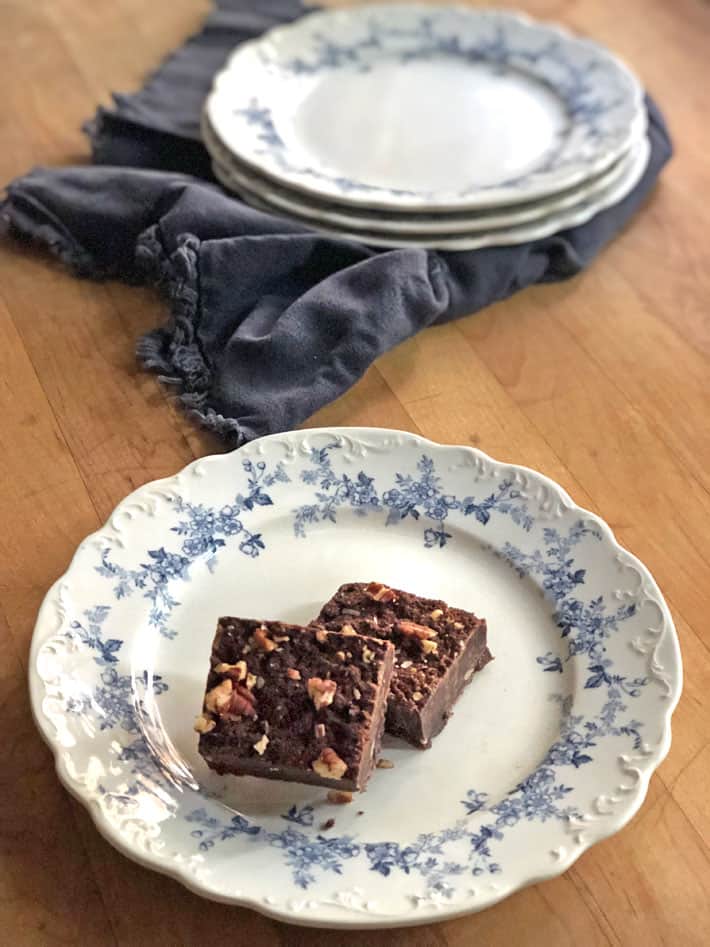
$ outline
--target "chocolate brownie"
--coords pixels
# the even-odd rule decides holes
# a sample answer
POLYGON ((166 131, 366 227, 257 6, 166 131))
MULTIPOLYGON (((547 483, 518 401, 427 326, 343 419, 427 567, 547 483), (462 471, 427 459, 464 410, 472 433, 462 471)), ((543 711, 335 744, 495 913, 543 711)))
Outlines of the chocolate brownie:
POLYGON ((444 601, 427 599, 374 582, 345 584, 323 607, 318 618, 312 624, 331 630, 349 631, 392 641, 396 649, 394 671, 387 708, 386 730, 422 748, 429 747, 432 738, 443 728, 460 693, 476 671, 484 667, 493 658, 487 646, 487 629, 485 621, 466 611, 449 607, 444 601))
POLYGON ((320 785, 350 791, 363 789, 377 760, 384 728, 386 701, 393 668, 394 647, 388 642, 347 633, 334 633, 276 622, 224 617, 219 620, 213 644, 202 714, 198 717, 194 728, 200 733, 199 752, 210 767, 220 773, 242 774, 320 785))

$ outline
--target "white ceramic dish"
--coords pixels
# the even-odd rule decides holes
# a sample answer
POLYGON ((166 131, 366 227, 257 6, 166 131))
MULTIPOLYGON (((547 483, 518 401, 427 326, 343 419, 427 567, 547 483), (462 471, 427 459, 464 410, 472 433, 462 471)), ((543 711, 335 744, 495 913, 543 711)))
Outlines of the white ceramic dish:
POLYGON ((245 905, 290 922, 348 928, 408 925, 451 917, 489 906, 524 885, 564 872, 591 844, 619 830, 641 806, 651 774, 670 748, 670 718, 682 688, 678 641, 667 606, 646 567, 619 546, 606 523, 578 507, 558 485, 531 470, 496 462, 472 448, 438 445, 410 434, 376 429, 311 430, 269 437, 229 454, 198 460, 175 477, 143 486, 121 503, 104 527, 80 545, 67 573, 50 590, 40 610, 31 648, 30 683, 32 710, 68 789, 88 807, 100 831, 129 858, 174 877, 205 897, 245 905), (318 788, 246 778, 217 777, 199 759, 192 722, 201 705, 215 618, 224 612, 305 622, 342 581, 372 578, 437 597, 487 616, 494 661, 472 681, 431 750, 418 751, 390 739, 386 751, 395 768, 376 771, 366 793, 349 806, 329 807, 318 788), (330 832, 319 827, 329 816, 337 820, 330 832))
POLYGON ((540 200, 493 210, 468 211, 463 213, 419 214, 370 210, 357 207, 347 207, 331 202, 319 201, 260 176, 248 166, 237 161, 213 131, 205 113, 202 124, 203 141, 220 171, 220 180, 229 182, 232 189, 244 188, 253 194, 258 195, 269 204, 286 212, 348 229, 361 229, 390 234, 468 234, 524 224, 576 205, 601 193, 621 178, 633 157, 634 148, 644 138, 645 126, 637 141, 632 142, 630 149, 607 170, 587 181, 558 195, 540 200))
POLYGON ((346 226, 332 223, 327 214, 318 210, 307 216, 285 211, 281 207, 272 205, 265 197, 263 190, 253 191, 240 179, 236 181, 231 168, 225 168, 213 160, 212 166, 215 176, 225 188, 236 192, 254 206, 266 212, 289 217, 322 232, 376 246, 388 248, 410 247, 451 251, 468 251, 492 246, 515 245, 542 238, 585 223, 601 211, 618 203, 633 190, 646 169, 650 155, 650 143, 645 137, 632 152, 622 174, 614 184, 568 208, 523 225, 462 234, 436 233, 389 233, 384 229, 377 231, 364 227, 346 226))
POLYGON ((608 168, 627 150, 645 119, 641 86, 631 72, 611 53, 562 29, 508 12, 422 4, 385 4, 313 13, 237 48, 217 78, 206 106, 213 129, 237 158, 290 187, 338 202, 395 210, 467 210, 537 199, 567 189, 608 168))

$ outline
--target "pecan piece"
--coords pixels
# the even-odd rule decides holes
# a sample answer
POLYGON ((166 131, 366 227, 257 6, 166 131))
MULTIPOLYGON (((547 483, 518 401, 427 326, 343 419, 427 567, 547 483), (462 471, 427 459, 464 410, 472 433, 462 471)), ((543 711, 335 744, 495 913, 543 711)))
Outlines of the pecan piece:
POLYGON ((296 681, 301 680, 301 676, 300 671, 294 668, 289 667, 286 671, 286 674, 289 679, 296 681))
POLYGON ((397 600, 397 595, 392 589, 381 583, 371 582, 366 588, 367 593, 373 600, 384 603, 393 602, 397 600))
POLYGON ((240 684, 234 686, 230 704, 228 709, 228 713, 236 715, 256 716, 255 705, 255 698, 252 692, 240 684))
POLYGON ((253 744, 253 749, 261 756, 263 755, 269 743, 269 739, 267 735, 263 734, 257 742, 253 744))
POLYGON ((255 630, 252 637, 255 644, 263 651, 270 652, 276 649, 278 645, 272 640, 268 636, 267 630, 263 625, 255 630))
POLYGON ((336 682, 331 680, 326 680, 316 677, 308 678, 307 685, 308 694, 312 701, 317 711, 332 704, 337 688, 336 682))
POLYGON ((216 673, 222 674, 227 676, 238 682, 244 680, 247 675, 247 666, 245 660, 241 660, 233 664, 221 662, 214 669, 216 673))
POLYGON ((241 684, 236 684, 228 677, 208 692, 205 698, 205 707, 208 711, 221 715, 238 715, 257 716, 254 707, 255 699, 251 692, 241 684))
POLYGON ((347 770, 348 766, 331 747, 325 747, 321 752, 319 756, 311 765, 313 770, 319 775, 325 778, 338 779, 342 778, 347 770))
POLYGON ((233 683, 230 678, 226 678, 207 693, 205 699, 205 708, 209 711, 213 713, 221 714, 226 711, 231 702, 233 689, 233 683))
POLYGON ((395 630, 404 635, 410 638, 415 638, 419 640, 424 640, 433 638, 437 636, 437 632, 427 626, 421 625, 411 621, 402 620, 395 623, 395 630))
POLYGON ((203 734, 211 732, 216 726, 216 721, 212 718, 205 714, 201 714, 195 719, 194 730, 199 733, 203 734))

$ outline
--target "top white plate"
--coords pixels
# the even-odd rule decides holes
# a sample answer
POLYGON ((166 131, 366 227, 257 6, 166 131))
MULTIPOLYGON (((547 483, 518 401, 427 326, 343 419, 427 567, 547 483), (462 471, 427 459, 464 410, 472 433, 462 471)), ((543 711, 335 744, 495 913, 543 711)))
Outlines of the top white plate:
POLYGON ((644 565, 618 545, 609 527, 539 473, 495 461, 472 448, 438 445, 408 433, 372 429, 301 431, 265 438, 235 452, 198 461, 171 479, 146 485, 124 500, 102 529, 81 544, 68 571, 45 598, 32 641, 30 680, 33 713, 55 755, 60 778, 90 810, 99 829, 124 853, 211 898, 246 905, 293 923, 340 927, 394 926, 438 920, 486 907, 525 884, 560 874, 590 845, 622 827, 642 803, 651 774, 670 746, 670 717, 681 690, 681 668, 677 638, 664 600, 644 565), (375 579, 474 610, 487 617, 493 661, 472 682, 455 706, 454 717, 426 752, 389 739, 384 752, 395 768, 375 771, 365 793, 346 806, 327 806, 322 788, 216 775, 200 759, 191 722, 200 709, 216 616, 227 613, 305 623, 343 581, 375 579))
POLYGON ((416 211, 473 209, 537 199, 571 187, 610 166, 629 146, 644 120, 642 89, 634 76, 617 58, 591 41, 574 37, 566 31, 508 12, 415 4, 368 6, 314 13, 237 48, 216 80, 205 107, 214 130, 236 157, 277 180, 320 197, 370 207, 416 211))

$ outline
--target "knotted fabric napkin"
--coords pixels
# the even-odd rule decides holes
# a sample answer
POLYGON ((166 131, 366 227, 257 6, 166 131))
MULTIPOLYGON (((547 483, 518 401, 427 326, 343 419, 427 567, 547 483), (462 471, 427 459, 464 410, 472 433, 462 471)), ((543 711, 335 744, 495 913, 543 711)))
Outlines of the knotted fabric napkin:
POLYGON ((198 117, 213 76, 234 46, 272 26, 306 12, 295 0, 221 0, 197 35, 166 60, 136 95, 115 95, 115 108, 99 111, 87 128, 93 147, 93 166, 35 170, 10 184, 0 212, 10 232, 48 246, 79 275, 147 283, 163 292, 170 306, 167 321, 137 342, 140 362, 174 387, 181 403, 195 419, 236 445, 261 435, 293 428, 348 389, 378 356, 420 330, 471 313, 531 284, 568 279, 586 266, 642 205, 673 149, 659 109, 647 99, 652 155, 643 179, 624 200, 583 225, 524 245, 450 253, 411 249, 379 251, 351 241, 325 236, 278 216, 261 213, 222 191, 212 180, 208 156, 200 141, 198 117))

